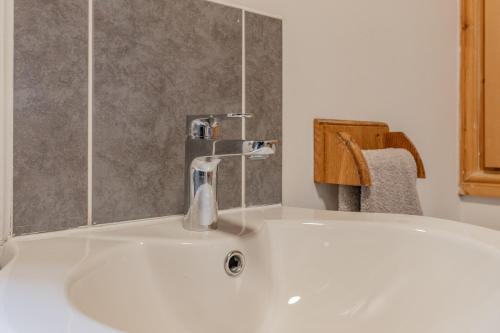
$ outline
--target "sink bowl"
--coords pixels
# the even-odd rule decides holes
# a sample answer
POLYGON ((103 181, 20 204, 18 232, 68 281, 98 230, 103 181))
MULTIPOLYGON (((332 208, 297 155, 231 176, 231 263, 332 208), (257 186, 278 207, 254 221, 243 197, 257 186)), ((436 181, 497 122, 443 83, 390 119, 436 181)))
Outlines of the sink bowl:
POLYGON ((117 329, 127 332, 177 332, 259 332, 268 312, 272 305, 271 293, 273 288, 269 256, 269 243, 258 237, 249 236, 240 240, 227 241, 222 239, 214 242, 204 240, 171 242, 147 242, 119 247, 109 253, 98 255, 81 266, 68 281, 67 292, 73 305, 88 316, 117 329), (225 256, 234 248, 245 254, 245 268, 239 278, 228 277, 224 268, 225 256))
POLYGON ((194 233, 183 230, 180 217, 55 234, 44 238, 29 237, 17 239, 18 252, 15 259, 0 272, 0 321, 0 332, 40 332, 40 325, 50 325, 48 332, 69 332, 282 333, 306 332, 381 333, 423 333, 500 332, 500 232, 454 222, 421 217, 375 214, 344 213, 277 207, 233 211, 222 214, 219 230, 205 233, 194 233), (227 254, 236 250, 244 255, 244 267, 240 275, 234 277, 227 274, 224 266, 227 254), (20 314, 34 316, 30 323, 15 321, 20 314))

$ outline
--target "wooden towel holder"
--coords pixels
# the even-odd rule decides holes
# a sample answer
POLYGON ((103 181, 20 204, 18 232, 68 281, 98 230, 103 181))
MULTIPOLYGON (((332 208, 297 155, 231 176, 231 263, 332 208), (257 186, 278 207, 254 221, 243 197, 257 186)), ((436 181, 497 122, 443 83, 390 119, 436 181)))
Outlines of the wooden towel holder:
POLYGON ((403 132, 390 132, 387 123, 377 122, 355 121, 315 119, 314 124, 314 181, 320 183, 361 186, 368 186, 372 185, 369 168, 361 150, 392 148, 405 148, 415 157, 418 178, 425 178, 425 169, 421 158, 416 148, 403 132))

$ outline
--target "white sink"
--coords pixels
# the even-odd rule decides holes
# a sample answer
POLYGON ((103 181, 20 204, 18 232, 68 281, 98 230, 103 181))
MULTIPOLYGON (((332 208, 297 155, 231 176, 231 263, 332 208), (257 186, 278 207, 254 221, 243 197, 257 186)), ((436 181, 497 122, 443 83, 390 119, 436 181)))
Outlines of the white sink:
POLYGON ((179 217, 16 239, 17 255, 0 273, 0 332, 88 332, 263 333, 325 332, 360 333, 423 333, 500 332, 500 232, 459 223, 420 217, 343 213, 274 207, 226 212, 221 215, 220 230, 204 233, 183 231, 179 217), (245 256, 245 268, 239 277, 229 277, 224 270, 224 259, 231 250, 240 250, 245 256))

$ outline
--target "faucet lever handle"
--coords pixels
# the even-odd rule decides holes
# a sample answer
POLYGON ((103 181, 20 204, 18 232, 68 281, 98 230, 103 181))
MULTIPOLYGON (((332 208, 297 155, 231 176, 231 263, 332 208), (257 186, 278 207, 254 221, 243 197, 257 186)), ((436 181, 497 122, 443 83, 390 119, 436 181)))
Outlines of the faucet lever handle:
POLYGON ((216 114, 201 116, 188 116, 187 120, 188 134, 191 138, 196 139, 207 139, 205 140, 217 139, 219 135, 219 130, 220 122, 226 119, 238 119, 251 118, 253 114, 241 113, 229 113, 227 114, 216 114))

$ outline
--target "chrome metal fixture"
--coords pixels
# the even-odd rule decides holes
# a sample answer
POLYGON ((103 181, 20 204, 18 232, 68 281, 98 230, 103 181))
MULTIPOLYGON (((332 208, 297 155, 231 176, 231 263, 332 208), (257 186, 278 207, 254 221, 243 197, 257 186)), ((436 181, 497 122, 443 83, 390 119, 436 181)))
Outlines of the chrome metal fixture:
POLYGON ((243 271, 245 266, 245 259, 243 253, 239 251, 231 251, 231 252, 227 254, 225 261, 224 267, 227 274, 232 277, 236 277, 240 275, 243 271))
POLYGON ((267 158, 275 153, 277 140, 220 140, 220 125, 226 121, 252 117, 250 114, 231 113, 231 114, 200 116, 187 116, 187 136, 185 150, 185 206, 184 228, 194 231, 205 231, 217 228, 218 209, 217 198, 217 172, 219 164, 225 157, 239 155, 258 160, 267 158))

